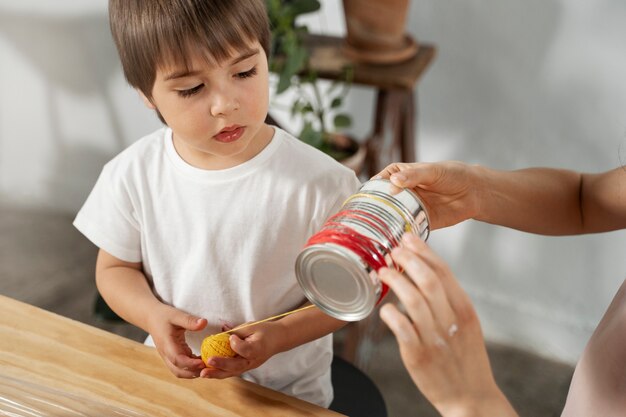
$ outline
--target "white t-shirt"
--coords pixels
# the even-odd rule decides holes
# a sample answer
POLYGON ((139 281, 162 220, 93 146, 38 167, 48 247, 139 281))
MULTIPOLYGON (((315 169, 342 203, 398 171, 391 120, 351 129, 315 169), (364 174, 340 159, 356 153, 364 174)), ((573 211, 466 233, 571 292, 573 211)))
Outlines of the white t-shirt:
MULTIPOLYGON (((224 170, 202 170, 187 164, 177 153, 173 145, 171 128, 163 128, 136 142, 105 165, 94 188, 74 221, 74 225, 98 247, 124 261, 142 262, 145 273, 159 299, 191 314, 206 318, 209 324, 204 332, 187 332, 187 341, 195 354, 199 354, 201 341, 209 334, 220 332, 223 324, 232 326, 269 317, 298 307, 306 300, 295 278, 295 259, 306 242, 360 185, 355 173, 327 156, 276 127, 272 141, 256 156, 243 164, 224 170)), ((260 367, 243 375, 246 379, 327 408, 333 397, 330 376, 332 353, 332 334, 274 356, 260 367)))

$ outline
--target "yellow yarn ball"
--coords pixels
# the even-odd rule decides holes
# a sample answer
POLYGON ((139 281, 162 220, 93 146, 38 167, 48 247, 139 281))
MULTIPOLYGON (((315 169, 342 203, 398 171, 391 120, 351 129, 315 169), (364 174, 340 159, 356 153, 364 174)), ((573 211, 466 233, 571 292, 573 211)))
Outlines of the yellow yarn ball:
POLYGON ((229 339, 230 335, 226 333, 219 334, 211 335, 204 339, 201 345, 201 357, 204 363, 206 364, 209 358, 213 356, 229 357, 233 357, 237 354, 231 349, 229 339))

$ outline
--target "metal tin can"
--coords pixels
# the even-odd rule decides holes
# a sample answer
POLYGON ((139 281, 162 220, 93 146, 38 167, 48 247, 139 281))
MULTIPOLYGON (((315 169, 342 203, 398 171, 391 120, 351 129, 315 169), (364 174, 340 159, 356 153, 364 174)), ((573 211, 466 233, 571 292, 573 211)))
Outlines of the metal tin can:
POLYGON ((402 235, 407 232, 417 234, 423 241, 427 240, 430 231, 428 216, 421 201, 415 193, 407 188, 392 195, 393 186, 389 180, 377 179, 364 183, 360 189, 346 200, 339 212, 327 220, 321 230, 310 238, 296 260, 296 274, 298 282, 309 300, 328 315, 344 321, 358 321, 368 316, 388 291, 387 286, 378 279, 377 270, 384 266, 395 267, 389 254, 393 248, 398 246, 402 235))

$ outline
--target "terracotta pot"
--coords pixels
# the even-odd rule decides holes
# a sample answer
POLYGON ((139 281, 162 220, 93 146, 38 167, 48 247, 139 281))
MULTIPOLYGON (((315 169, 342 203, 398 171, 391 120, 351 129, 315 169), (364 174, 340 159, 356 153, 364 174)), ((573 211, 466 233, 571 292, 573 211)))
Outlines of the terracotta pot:
POLYGON ((360 175, 363 171, 365 163, 366 153, 366 148, 364 145, 360 144, 357 151, 352 155, 340 161, 343 165, 348 167, 355 171, 356 175, 360 175))
POLYGON ((367 149, 365 145, 357 141, 352 137, 342 134, 333 133, 329 135, 337 150, 350 152, 349 156, 338 159, 338 162, 351 169, 355 172, 358 177, 363 171, 365 165, 367 149))
POLYGON ((346 22, 347 34, 344 52, 353 59, 366 62, 381 63, 393 63, 405 60, 413 56, 417 51, 417 44, 405 31, 407 16, 411 0, 343 0, 344 14, 346 22))

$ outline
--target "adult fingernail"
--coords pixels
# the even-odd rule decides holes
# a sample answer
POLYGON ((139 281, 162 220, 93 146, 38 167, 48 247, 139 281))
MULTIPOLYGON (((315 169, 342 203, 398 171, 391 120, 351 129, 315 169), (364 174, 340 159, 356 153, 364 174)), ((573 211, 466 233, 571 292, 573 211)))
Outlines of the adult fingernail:
POLYGON ((379 272, 379 274, 383 280, 387 283, 394 280, 396 277, 393 272, 395 271, 395 269, 389 268, 385 268, 383 272, 379 272))
POLYGON ((413 244, 420 241, 420 240, 417 236, 412 233, 405 233, 402 237, 402 241, 405 243, 413 243, 413 244))
POLYGON ((406 176, 402 174, 397 173, 392 175, 391 176, 390 178, 392 182, 398 183, 402 183, 407 180, 406 176))
POLYGON ((384 178, 380 175, 376 175, 371 178, 373 180, 381 179, 384 178))

